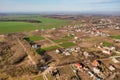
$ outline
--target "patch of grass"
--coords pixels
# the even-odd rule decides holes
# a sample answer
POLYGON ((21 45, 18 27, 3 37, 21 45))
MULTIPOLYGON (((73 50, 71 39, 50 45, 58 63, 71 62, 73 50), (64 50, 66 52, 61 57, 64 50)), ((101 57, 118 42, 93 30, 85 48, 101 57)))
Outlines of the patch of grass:
POLYGON ((53 50, 59 48, 58 46, 49 46, 51 47, 43 48, 43 50, 48 51, 53 50))
POLYGON ((118 36, 110 36, 111 38, 116 39, 120 39, 120 35, 116 35, 118 36))
POLYGON ((109 42, 104 41, 103 43, 103 47, 104 46, 110 47, 114 45, 113 44, 109 42))
POLYGON ((65 42, 59 45, 63 46, 62 47, 66 48, 71 47, 77 45, 75 43, 71 42, 65 42))
POLYGON ((69 65, 68 65, 66 66, 65 66, 60 69, 60 73, 61 75, 66 74, 70 75, 67 77, 75 76, 75 75, 69 65))
POLYGON ((54 40, 52 40, 56 43, 64 42, 68 41, 68 39, 63 38, 54 40))
POLYGON ((35 77, 34 79, 31 80, 44 80, 42 76, 37 76, 39 77, 35 77))
POLYGON ((47 76, 48 80, 54 80, 54 77, 49 74, 45 75, 47 76))
POLYGON ((45 55, 44 54, 46 51, 43 49, 40 48, 36 49, 36 52, 41 55, 45 55))
POLYGON ((31 36, 29 37, 30 41, 36 41, 43 40, 45 38, 41 36, 31 36))
POLYGON ((54 40, 53 41, 57 43, 63 42, 67 42, 69 40, 73 38, 73 36, 64 36, 64 37, 54 40))

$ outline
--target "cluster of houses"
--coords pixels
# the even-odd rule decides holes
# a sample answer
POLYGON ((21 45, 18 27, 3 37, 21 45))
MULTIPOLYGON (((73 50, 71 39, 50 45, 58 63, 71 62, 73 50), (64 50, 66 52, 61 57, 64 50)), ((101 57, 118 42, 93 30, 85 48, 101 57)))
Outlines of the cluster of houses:
MULTIPOLYGON (((85 65, 82 63, 74 63, 73 65, 76 71, 77 70, 79 72, 83 72, 81 73, 85 72, 85 74, 89 74, 91 78, 95 78, 95 80, 102 80, 106 78, 108 76, 110 76, 108 75, 113 73, 109 73, 115 71, 116 69, 117 68, 113 65, 111 63, 108 67, 108 69, 111 71, 107 73, 106 74, 103 67, 103 63, 101 61, 97 60, 93 60, 91 63, 91 68, 89 65, 89 67, 85 65)), ((115 59, 114 61, 116 61, 115 59)), ((117 62, 118 62, 118 61, 117 60, 117 62)))
POLYGON ((100 43, 100 44, 97 48, 101 50, 102 52, 102 53, 110 55, 112 54, 112 52, 116 51, 116 47, 113 46, 109 47, 103 46, 103 43, 100 43))
POLYGON ((102 80, 102 77, 98 75, 102 74, 100 73, 102 72, 100 67, 98 67, 100 64, 100 62, 96 60, 95 59, 92 63, 93 68, 91 69, 87 66, 86 66, 82 63, 77 63, 73 64, 74 68, 79 71, 82 72, 86 72, 86 74, 89 74, 91 78, 95 78, 97 80, 102 80))
POLYGON ((67 56, 71 55, 71 54, 80 52, 80 47, 74 47, 76 48, 72 48, 60 49, 56 49, 56 53, 59 54, 63 54, 67 56))

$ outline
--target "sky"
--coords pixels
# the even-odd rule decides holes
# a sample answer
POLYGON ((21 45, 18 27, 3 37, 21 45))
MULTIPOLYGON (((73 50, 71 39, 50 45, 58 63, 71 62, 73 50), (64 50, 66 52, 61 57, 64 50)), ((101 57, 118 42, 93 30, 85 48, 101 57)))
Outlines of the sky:
POLYGON ((0 0, 0 12, 109 12, 107 13, 112 12, 120 12, 120 0, 0 0))

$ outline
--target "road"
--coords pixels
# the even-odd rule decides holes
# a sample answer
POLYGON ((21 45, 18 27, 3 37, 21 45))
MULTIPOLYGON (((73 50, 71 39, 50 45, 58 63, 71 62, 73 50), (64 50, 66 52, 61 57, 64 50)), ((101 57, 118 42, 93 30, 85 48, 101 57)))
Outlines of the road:
POLYGON ((20 40, 20 39, 16 37, 16 38, 18 42, 22 47, 23 49, 27 54, 29 59, 33 65, 36 65, 35 61, 33 60, 26 48, 20 40))
POLYGON ((81 80, 78 74, 75 70, 73 66, 72 67, 72 63, 70 66, 74 73, 77 79, 77 80, 81 80))

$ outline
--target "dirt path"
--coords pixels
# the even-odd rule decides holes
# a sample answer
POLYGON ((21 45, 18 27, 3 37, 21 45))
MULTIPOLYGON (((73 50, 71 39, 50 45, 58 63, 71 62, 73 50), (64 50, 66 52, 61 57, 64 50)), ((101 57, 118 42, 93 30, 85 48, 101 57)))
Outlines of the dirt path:
POLYGON ((50 39, 44 36, 44 38, 52 43, 57 46, 61 48, 65 48, 61 46, 50 39))
POLYGON ((29 53, 25 47, 20 40, 16 37, 16 38, 18 42, 22 47, 27 54, 29 59, 34 66, 36 64, 34 60, 33 60, 29 54, 29 53))

